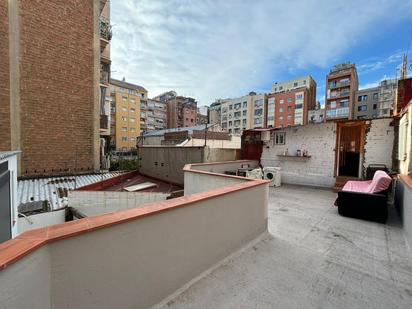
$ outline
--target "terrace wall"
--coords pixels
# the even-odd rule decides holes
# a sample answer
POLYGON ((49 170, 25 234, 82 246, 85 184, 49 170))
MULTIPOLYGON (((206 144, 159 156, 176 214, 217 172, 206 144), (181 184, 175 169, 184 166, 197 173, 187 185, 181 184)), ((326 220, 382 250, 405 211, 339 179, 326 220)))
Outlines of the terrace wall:
POLYGON ((191 283, 218 263, 267 231, 268 183, 264 181, 210 174, 211 181, 217 177, 239 179, 239 183, 204 192, 99 216, 82 219, 24 233, 16 238, 0 244, 0 304, 2 308, 30 308, 34 309, 65 308, 145 308, 155 305, 185 285, 191 283))

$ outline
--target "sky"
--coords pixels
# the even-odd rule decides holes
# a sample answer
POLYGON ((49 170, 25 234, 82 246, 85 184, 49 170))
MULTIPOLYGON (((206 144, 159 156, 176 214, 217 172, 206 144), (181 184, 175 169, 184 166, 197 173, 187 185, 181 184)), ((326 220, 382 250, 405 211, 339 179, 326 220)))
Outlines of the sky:
POLYGON ((173 89, 180 95, 195 97, 199 106, 210 105, 216 98, 236 98, 252 91, 268 93, 273 83, 311 74, 317 83, 317 96, 319 101, 324 101, 326 75, 334 64, 350 61, 357 65, 360 89, 375 86, 382 79, 395 77, 403 55, 411 44, 408 53, 412 60, 412 44, 410 40, 412 32, 412 0, 364 0, 360 1, 264 0, 111 0, 111 22, 113 26, 113 37, 111 43, 112 77, 120 79, 125 77, 127 81, 143 86, 148 90, 149 98, 173 89))

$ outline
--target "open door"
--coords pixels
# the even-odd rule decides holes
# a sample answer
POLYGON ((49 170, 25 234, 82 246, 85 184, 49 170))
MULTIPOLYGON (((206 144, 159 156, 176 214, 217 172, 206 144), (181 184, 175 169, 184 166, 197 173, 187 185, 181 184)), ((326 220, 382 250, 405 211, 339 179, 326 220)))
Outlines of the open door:
POLYGON ((362 171, 361 167, 363 159, 364 127, 364 122, 344 122, 338 123, 337 146, 336 171, 337 176, 341 176, 361 178, 362 171))

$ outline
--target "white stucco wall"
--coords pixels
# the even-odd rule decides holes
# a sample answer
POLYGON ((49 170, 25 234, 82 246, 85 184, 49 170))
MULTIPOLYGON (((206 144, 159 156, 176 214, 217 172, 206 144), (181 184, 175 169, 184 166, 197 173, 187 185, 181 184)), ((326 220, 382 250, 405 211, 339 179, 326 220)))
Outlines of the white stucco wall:
POLYGON ((26 231, 34 229, 48 226, 56 224, 65 223, 65 209, 60 209, 60 210, 49 212, 42 213, 29 216, 27 218, 23 217, 18 217, 18 233, 20 234, 26 231))
POLYGON ((323 123, 321 124, 310 124, 300 127, 290 127, 283 130, 286 134, 285 145, 274 145, 273 138, 263 149, 261 162, 264 167, 281 167, 281 173, 282 183, 327 187, 333 187, 335 183, 334 172, 336 137, 336 123, 323 123), (297 149, 306 149, 311 157, 309 158, 294 158, 277 156, 283 154, 287 147, 289 155, 295 155, 297 149))
POLYGON ((72 207, 87 216, 92 216, 111 212, 126 209, 138 207, 146 203, 164 200, 171 194, 156 192, 122 192, 100 191, 69 191, 68 196, 69 206, 72 207))
POLYGON ((364 149, 364 159, 363 166, 365 170, 370 164, 385 164, 388 168, 392 168, 392 155, 394 139, 394 127, 390 125, 393 121, 393 119, 389 118, 387 119, 375 119, 370 121, 370 125, 369 130, 366 135, 364 149))

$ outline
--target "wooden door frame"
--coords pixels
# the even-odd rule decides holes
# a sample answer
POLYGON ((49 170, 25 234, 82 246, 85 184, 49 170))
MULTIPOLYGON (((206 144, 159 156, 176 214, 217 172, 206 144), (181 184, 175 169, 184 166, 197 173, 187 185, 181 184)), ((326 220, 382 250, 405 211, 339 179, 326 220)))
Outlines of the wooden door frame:
POLYGON ((342 121, 336 123, 337 127, 336 128, 336 137, 335 152, 334 175, 335 178, 339 176, 339 160, 341 132, 342 128, 347 127, 360 126, 360 146, 359 144, 360 149, 359 156, 360 154, 359 166, 358 177, 363 179, 363 173, 364 153, 365 135, 366 121, 342 121))

